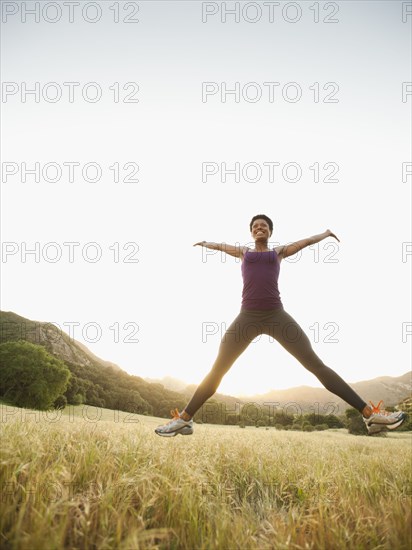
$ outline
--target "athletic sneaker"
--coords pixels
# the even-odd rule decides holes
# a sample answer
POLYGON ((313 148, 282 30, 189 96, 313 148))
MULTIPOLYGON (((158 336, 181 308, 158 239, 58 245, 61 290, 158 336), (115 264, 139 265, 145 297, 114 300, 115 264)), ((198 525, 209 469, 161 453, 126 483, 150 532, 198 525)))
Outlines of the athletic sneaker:
POLYGON ((193 433, 193 420, 186 421, 180 417, 178 409, 171 410, 171 414, 173 417, 173 419, 163 426, 159 426, 155 429, 155 433, 161 436, 170 437, 175 436, 179 434, 184 435, 189 435, 193 433))
POLYGON ((376 407, 370 400, 372 408, 372 415, 368 418, 363 417, 369 435, 384 431, 389 431, 394 430, 400 426, 404 421, 407 415, 401 411, 389 412, 382 409, 383 401, 381 400, 376 407))

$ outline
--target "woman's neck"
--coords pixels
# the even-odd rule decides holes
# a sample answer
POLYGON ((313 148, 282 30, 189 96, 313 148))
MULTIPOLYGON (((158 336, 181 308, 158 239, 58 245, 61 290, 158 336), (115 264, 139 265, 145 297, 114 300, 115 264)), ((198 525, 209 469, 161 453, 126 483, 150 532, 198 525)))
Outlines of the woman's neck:
POLYGON ((265 243, 256 243, 255 241, 255 251, 262 252, 270 251, 269 246, 268 248, 267 242, 265 243))

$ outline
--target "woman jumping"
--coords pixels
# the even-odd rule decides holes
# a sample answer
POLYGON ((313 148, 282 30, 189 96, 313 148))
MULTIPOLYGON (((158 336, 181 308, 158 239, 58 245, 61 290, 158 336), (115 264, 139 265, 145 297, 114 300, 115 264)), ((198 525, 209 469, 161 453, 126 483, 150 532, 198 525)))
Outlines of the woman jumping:
POLYGON ((379 405, 370 407, 337 373, 323 363, 313 350, 309 339, 295 320, 284 310, 278 288, 278 278, 282 259, 289 257, 306 247, 329 237, 339 240, 330 230, 290 244, 269 249, 268 241, 273 231, 273 222, 265 215, 260 214, 253 217, 250 223, 251 235, 255 243, 255 249, 203 241, 194 245, 222 251, 232 256, 240 258, 242 262, 243 289, 240 313, 227 330, 221 341, 218 355, 211 370, 201 383, 182 412, 172 411, 173 419, 165 425, 156 428, 155 432, 161 436, 189 435, 193 433, 193 417, 196 412, 216 391, 223 377, 228 371, 235 361, 255 338, 263 333, 275 339, 307 369, 317 377, 326 389, 338 396, 361 413, 369 434, 396 429, 400 426, 406 417, 405 413, 401 411, 391 413, 380 410, 379 405))

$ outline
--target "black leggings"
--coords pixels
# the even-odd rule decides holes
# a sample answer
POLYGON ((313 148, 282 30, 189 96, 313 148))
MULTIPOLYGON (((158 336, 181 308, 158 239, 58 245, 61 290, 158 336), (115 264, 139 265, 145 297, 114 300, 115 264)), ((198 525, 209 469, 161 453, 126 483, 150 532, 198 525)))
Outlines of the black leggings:
POLYGON ((198 387, 190 401, 184 410, 191 416, 215 393, 223 377, 228 371, 235 361, 255 338, 261 334, 266 334, 275 339, 307 369, 317 377, 326 389, 338 396, 360 412, 365 408, 366 404, 342 378, 322 362, 313 350, 309 339, 298 324, 283 308, 264 311, 242 310, 227 330, 221 341, 217 358, 211 370, 198 387))

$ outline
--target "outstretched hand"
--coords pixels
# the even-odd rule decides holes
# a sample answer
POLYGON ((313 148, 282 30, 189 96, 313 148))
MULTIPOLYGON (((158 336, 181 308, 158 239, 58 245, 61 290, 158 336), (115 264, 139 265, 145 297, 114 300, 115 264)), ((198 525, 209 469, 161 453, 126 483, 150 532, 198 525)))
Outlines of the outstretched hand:
POLYGON ((339 243, 340 241, 334 233, 330 231, 332 230, 328 229, 326 231, 327 235, 332 237, 336 239, 339 243))
POLYGON ((203 241, 196 243, 192 246, 195 246, 200 245, 200 246, 204 244, 206 241, 203 241))

